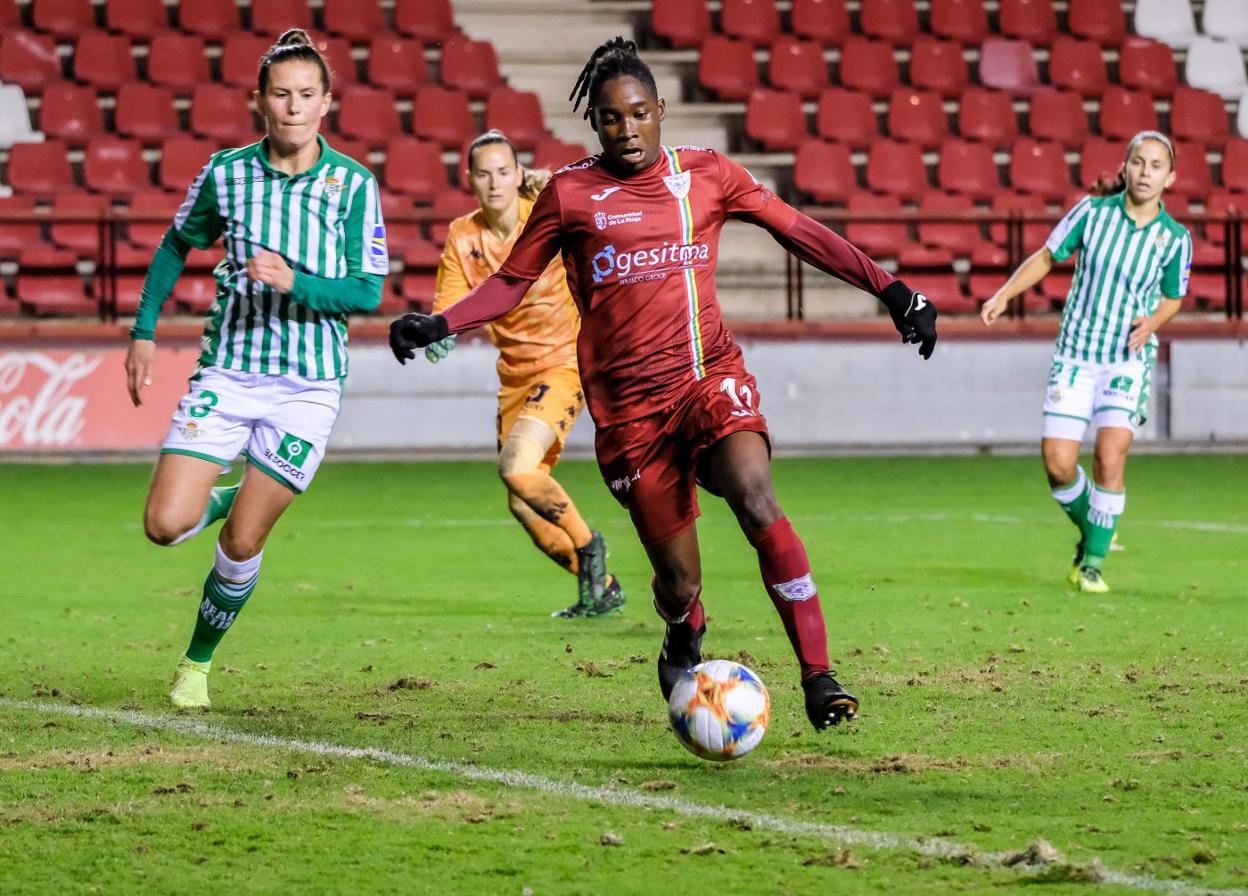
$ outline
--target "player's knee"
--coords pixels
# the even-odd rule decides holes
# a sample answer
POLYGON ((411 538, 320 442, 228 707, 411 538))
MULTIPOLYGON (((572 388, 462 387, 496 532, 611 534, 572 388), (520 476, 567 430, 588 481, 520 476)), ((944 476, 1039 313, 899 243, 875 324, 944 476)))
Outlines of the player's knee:
POLYGON ((1047 451, 1042 455, 1046 473, 1050 486, 1055 487, 1073 482, 1077 476, 1077 459, 1068 457, 1060 453, 1047 451))
POLYGON ((144 522, 145 535, 152 543, 162 546, 169 546, 195 525, 196 519, 184 519, 181 514, 159 512, 150 510, 145 513, 144 522))
POLYGON ((240 562, 250 559, 260 553, 264 545, 264 538, 259 536, 255 533, 232 531, 228 527, 220 533, 218 541, 222 551, 230 560, 240 562))
POLYGON ((663 603, 673 608, 688 606, 700 594, 702 585, 700 575, 685 571, 671 571, 656 572, 655 586, 663 603))

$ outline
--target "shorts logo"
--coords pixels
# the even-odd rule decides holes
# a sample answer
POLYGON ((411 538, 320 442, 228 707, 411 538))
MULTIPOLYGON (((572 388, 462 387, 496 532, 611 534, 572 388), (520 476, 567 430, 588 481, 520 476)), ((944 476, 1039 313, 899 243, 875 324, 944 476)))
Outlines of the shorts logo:
POLYGON ((633 483, 639 481, 641 477, 640 469, 636 469, 632 474, 619 478, 611 480, 608 484, 610 490, 615 494, 627 494, 631 489, 633 483))
POLYGON ((1129 376, 1122 375, 1112 378, 1108 386, 1108 391, 1127 392, 1131 390, 1133 383, 1133 378, 1129 376))
POLYGON ((817 590, 810 573, 784 583, 773 584, 772 586, 783 599, 790 602, 800 602, 805 601, 816 595, 817 590))
POLYGON ((293 435, 287 434, 283 438, 277 450, 277 457, 296 468, 301 468, 312 448, 310 443, 293 435))
POLYGON ((548 384, 542 383, 535 386, 527 398, 525 403, 531 405, 539 405, 543 399, 546 393, 550 388, 548 384))
POLYGON ((376 260, 385 260, 387 257, 386 234, 384 225, 379 224, 374 226, 369 246, 369 250, 372 257, 376 260))
POLYGON ((687 196, 689 192, 691 183, 691 173, 687 171, 676 174, 665 176, 663 179, 668 189, 677 200, 684 200, 687 196))
POLYGON ((1048 395, 1049 401, 1054 404, 1060 403, 1062 396, 1061 390, 1054 388, 1049 390, 1048 395))
POLYGON ((188 421, 186 425, 179 428, 180 433, 185 441, 193 441, 203 434, 196 423, 192 421, 188 421))

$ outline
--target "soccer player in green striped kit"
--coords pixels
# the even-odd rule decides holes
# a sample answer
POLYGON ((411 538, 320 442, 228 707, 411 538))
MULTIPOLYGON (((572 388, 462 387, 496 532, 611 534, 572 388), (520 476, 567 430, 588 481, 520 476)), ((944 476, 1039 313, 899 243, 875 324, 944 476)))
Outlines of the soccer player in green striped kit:
POLYGON ((1124 467, 1134 433, 1146 418, 1159 329, 1177 313, 1188 286, 1192 253, 1191 235, 1166 212, 1161 195, 1175 180, 1175 154, 1171 139, 1156 131, 1143 131, 1129 141, 1122 170, 1113 184, 1103 184, 1069 210, 1040 250, 1026 260, 980 311, 983 322, 991 326, 1012 299, 1037 284, 1057 262, 1079 253, 1050 370, 1044 412, 1042 454, 1052 494, 1081 533, 1066 581, 1080 591, 1099 593, 1109 591, 1101 570, 1125 503, 1124 467), (1078 463, 1079 447, 1089 422, 1097 427, 1092 482, 1078 463))
POLYGON ((261 59, 254 100, 266 123, 266 137, 254 145, 215 153, 196 178, 155 256, 145 282, 125 367, 131 400, 140 405, 143 388, 151 383, 157 318, 192 248, 206 249, 222 236, 225 256, 216 268, 217 298, 206 319, 197 368, 165 438, 147 498, 144 523, 148 538, 159 545, 176 545, 224 518, 188 649, 176 668, 170 700, 178 708, 208 707, 207 681, 213 651, 256 587, 264 543, 279 517, 315 476, 339 409, 341 385, 347 373, 346 315, 376 309, 389 266, 378 186, 368 169, 329 147, 318 129, 331 104, 330 70, 304 30, 283 34, 261 59), (248 461, 239 485, 213 488, 219 474, 242 452, 248 461))

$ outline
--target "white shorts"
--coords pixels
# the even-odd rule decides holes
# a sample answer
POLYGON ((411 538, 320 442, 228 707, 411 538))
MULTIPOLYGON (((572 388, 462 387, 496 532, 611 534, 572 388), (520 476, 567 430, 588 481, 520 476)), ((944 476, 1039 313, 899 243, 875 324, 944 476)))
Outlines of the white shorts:
POLYGON ((341 383, 338 379, 312 380, 293 375, 264 375, 210 367, 199 372, 190 380, 190 389, 178 406, 161 449, 162 453, 184 454, 227 466, 241 453, 246 455, 251 464, 298 493, 307 489, 324 456, 325 448, 340 408, 341 383))
POLYGON ((1151 362, 1138 358, 1112 364, 1079 361, 1054 356, 1050 370, 1044 409, 1043 436, 1047 438, 1081 441, 1090 422, 1097 429, 1108 427, 1128 428, 1135 432, 1146 421, 1152 370, 1151 362))

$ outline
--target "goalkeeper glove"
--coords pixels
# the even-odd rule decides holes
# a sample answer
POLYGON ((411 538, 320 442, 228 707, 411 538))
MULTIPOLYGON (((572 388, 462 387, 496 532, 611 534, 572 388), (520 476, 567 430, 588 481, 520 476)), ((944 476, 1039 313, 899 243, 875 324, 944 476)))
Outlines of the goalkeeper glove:
POLYGON ((435 363, 447 357, 451 350, 455 347, 457 338, 455 334, 452 334, 439 341, 431 344, 425 348, 425 356, 430 363, 435 363))
POLYGON ((925 359, 929 359, 933 352, 937 337, 936 325, 937 309, 924 294, 913 291, 900 280, 895 280, 878 296, 887 308, 894 324, 901 336, 903 343, 919 344, 919 354, 925 359))
POLYGON ((390 327, 389 344, 397 360, 402 364, 415 358, 415 349, 426 347, 447 337, 449 332, 447 323, 444 316, 409 313, 393 321, 390 327))

